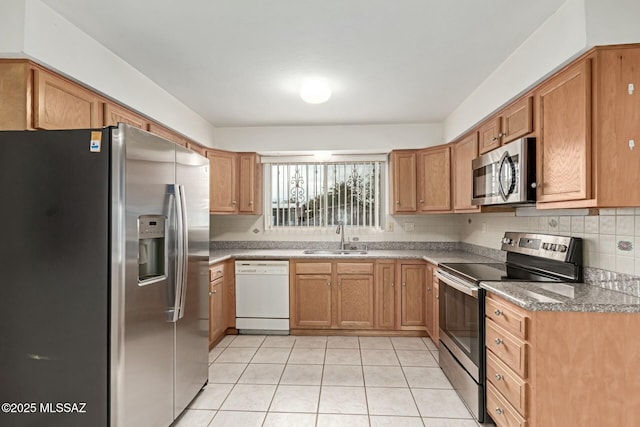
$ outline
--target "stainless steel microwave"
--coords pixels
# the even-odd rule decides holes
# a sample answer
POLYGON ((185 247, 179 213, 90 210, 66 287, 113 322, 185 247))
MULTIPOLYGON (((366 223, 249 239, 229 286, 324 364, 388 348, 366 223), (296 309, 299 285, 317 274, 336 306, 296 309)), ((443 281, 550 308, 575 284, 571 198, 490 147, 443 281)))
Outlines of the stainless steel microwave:
POLYGON ((535 138, 521 138, 480 156, 472 161, 472 176, 473 182, 472 205, 518 204, 525 204, 536 203, 536 170, 535 165, 536 151, 536 143, 535 138))

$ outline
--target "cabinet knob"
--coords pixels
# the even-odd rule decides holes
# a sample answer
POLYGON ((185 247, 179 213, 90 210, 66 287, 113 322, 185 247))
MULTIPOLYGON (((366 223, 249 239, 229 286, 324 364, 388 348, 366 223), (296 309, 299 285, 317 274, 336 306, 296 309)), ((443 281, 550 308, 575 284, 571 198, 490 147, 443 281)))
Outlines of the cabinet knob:
POLYGON ((209 292, 209 296, 212 296, 212 292, 209 292))
POLYGON ((500 338, 496 338, 494 341, 496 345, 500 345, 503 344, 503 340, 500 338))
POLYGON ((497 136, 493 136, 491 139, 491 141, 497 141, 499 137, 497 136))
POLYGON ((504 410, 500 408, 496 408, 495 411, 498 415, 500 415, 504 414, 504 410))
POLYGON ((507 136, 506 132, 500 132, 498 135, 498 137, 505 137, 507 136))
POLYGON ((249 205, 253 205, 253 201, 249 201, 249 205))
POLYGON ((406 287, 406 282, 403 282, 402 285, 404 287, 406 287))
POLYGON ((394 287, 395 286, 393 282, 391 283, 391 287, 394 287))
POLYGON ((431 288, 429 287, 428 286, 427 291, 431 291, 431 288))
POLYGON ((538 187, 538 183, 534 182, 530 184, 531 188, 535 188, 534 189, 538 187))
POLYGON ((400 201, 398 199, 396 202, 396 205, 400 205, 400 201))
POLYGON ((236 205, 237 201, 235 200, 231 202, 233 203, 231 204, 236 205))
POLYGON ((504 377, 500 374, 496 374, 495 377, 497 381, 499 381, 503 380, 504 377))
POLYGON ((217 293, 217 290, 214 290, 212 291, 214 295, 215 294, 217 293))
POLYGON ((327 282, 327 286, 331 286, 331 282, 327 282))
POLYGON ((501 310, 497 309, 494 312, 494 314, 497 316, 502 316, 503 314, 503 312, 501 310))
POLYGON ((420 200, 420 203, 423 204, 424 204, 424 200, 420 200))

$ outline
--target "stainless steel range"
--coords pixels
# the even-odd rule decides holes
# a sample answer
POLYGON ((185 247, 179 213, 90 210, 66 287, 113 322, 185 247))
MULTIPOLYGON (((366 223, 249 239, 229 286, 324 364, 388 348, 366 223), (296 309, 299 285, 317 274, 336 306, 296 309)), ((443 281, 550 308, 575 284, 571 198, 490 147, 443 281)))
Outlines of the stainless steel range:
POLYGON ((501 249, 507 252, 506 263, 444 263, 439 265, 437 276, 440 284, 439 288, 440 365, 458 393, 478 421, 484 422, 486 417, 485 392, 485 323, 484 290, 478 285, 484 281, 568 282, 582 282, 582 242, 580 238, 542 234, 506 232, 502 241, 501 249))

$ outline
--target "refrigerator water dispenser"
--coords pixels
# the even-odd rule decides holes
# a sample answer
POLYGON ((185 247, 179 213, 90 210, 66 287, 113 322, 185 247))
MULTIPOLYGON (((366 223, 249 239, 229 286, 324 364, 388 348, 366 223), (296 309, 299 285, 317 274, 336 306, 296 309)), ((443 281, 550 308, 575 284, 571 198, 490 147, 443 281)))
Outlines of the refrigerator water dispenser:
POLYGON ((138 261, 139 271, 138 282, 140 286, 151 284, 166 279, 167 275, 166 227, 166 218, 161 215, 143 215, 138 218, 138 261))

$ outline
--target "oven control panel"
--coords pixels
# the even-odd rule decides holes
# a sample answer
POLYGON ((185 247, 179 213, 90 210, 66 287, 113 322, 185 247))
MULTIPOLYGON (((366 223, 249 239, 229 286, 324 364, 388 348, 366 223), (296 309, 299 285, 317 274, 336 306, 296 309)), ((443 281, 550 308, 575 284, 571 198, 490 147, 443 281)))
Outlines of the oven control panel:
POLYGON ((581 261, 581 239, 564 236, 528 233, 506 232, 501 242, 502 246, 501 249, 510 252, 520 253, 567 262, 579 255, 581 261), (575 252, 579 249, 579 253, 575 252))

